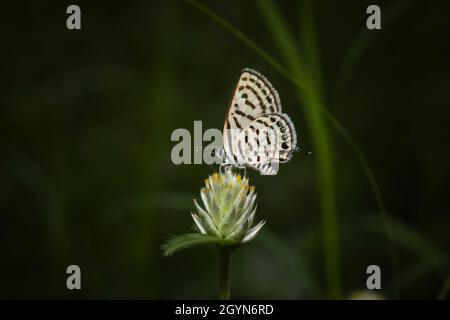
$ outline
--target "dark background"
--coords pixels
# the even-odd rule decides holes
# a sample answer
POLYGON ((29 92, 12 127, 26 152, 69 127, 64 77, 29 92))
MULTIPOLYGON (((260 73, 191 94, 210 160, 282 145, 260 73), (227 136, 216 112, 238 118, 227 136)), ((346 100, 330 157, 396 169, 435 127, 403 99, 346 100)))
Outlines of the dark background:
POLYGON ((167 236, 191 231, 192 198, 197 198, 204 179, 218 167, 205 165, 174 165, 170 159, 172 130, 185 127, 193 134, 193 120, 203 120, 203 128, 222 128, 229 97, 243 67, 251 67, 263 73, 279 91, 284 110, 295 122, 302 150, 273 177, 260 176, 257 172, 246 170, 258 193, 258 217, 269 221, 255 240, 237 252, 233 260, 232 298, 281 299, 347 298, 365 288, 367 265, 380 265, 382 273, 382 290, 377 293, 386 298, 445 298, 449 287, 449 171, 450 13, 449 1, 375 1, 382 9, 382 30, 366 30, 366 7, 374 1, 312 1, 201 1, 208 7, 269 53, 293 78, 287 78, 261 55, 198 8, 184 1, 77 2, 82 11, 82 30, 70 31, 66 27, 68 1, 3 2, 0 23, 2 51, 0 214, 0 298, 215 298, 217 289, 217 257, 214 248, 197 248, 163 259, 160 248, 167 236), (314 97, 339 120, 364 155, 374 175, 386 209, 384 214, 356 151, 310 99, 291 80, 311 84, 314 97), (82 291, 66 290, 66 268, 75 263, 82 269, 82 291), (287 39, 297 47, 294 51, 282 43, 287 39), (304 70, 295 67, 299 60, 304 70))

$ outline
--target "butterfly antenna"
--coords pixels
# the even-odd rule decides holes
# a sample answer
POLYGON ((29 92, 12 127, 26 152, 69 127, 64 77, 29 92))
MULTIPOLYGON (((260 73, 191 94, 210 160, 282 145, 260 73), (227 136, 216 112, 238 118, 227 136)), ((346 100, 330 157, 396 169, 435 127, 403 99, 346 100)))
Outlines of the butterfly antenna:
POLYGON ((306 151, 299 147, 295 148, 294 150, 298 152, 302 152, 308 155, 311 155, 312 153, 312 151, 306 151))

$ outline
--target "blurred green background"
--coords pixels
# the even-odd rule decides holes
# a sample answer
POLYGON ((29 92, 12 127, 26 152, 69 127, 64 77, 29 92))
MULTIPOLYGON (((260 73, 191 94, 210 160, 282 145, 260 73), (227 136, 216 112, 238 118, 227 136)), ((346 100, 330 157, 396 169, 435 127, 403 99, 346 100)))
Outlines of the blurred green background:
POLYGON ((232 269, 232 297, 287 299, 342 298, 365 288, 368 264, 382 267, 382 295, 387 299, 410 298, 448 298, 450 235, 449 197, 450 157, 449 150, 450 32, 449 1, 375 1, 382 9, 382 30, 366 30, 366 7, 374 1, 203 1, 199 4, 183 1, 159 1, 97 2, 77 1, 82 13, 82 31, 68 31, 66 25, 68 1, 26 1, 2 3, 2 55, 0 217, 0 298, 118 298, 133 299, 216 298, 218 270, 216 251, 208 247, 189 250, 164 259, 159 248, 169 235, 187 233, 193 225, 190 214, 204 179, 218 167, 205 165, 173 165, 170 159, 172 130, 184 127, 193 133, 193 120, 203 120, 203 128, 222 128, 227 104, 242 67, 251 67, 263 73, 278 90, 285 110, 296 124, 302 150, 273 177, 261 176, 255 171, 246 170, 258 193, 258 217, 269 221, 255 240, 235 254, 232 269), (77 263, 82 269, 82 291, 66 290, 66 266, 77 263))

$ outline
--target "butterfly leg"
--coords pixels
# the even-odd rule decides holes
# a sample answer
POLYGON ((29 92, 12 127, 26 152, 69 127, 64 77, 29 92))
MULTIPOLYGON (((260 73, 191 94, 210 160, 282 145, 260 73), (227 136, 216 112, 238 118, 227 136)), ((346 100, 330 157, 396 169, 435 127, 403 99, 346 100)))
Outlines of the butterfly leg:
POLYGON ((232 165, 231 165, 227 163, 221 163, 219 169, 220 173, 224 174, 228 171, 226 170, 232 170, 232 165))
POLYGON ((239 168, 244 170, 244 174, 243 177, 246 178, 246 167, 244 166, 239 168))
POLYGON ((237 172, 238 174, 239 170, 243 170, 244 172, 243 176, 245 179, 246 175, 246 166, 245 166, 237 165, 239 166, 235 166, 237 172))

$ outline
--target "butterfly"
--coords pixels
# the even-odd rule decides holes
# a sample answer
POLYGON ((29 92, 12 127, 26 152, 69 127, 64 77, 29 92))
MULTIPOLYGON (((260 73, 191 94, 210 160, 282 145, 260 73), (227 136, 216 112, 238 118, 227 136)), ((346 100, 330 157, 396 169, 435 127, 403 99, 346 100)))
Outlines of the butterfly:
POLYGON ((248 167, 257 170, 263 175, 275 175, 278 171, 279 164, 289 161, 297 147, 297 137, 295 128, 289 116, 282 112, 281 103, 278 93, 266 78, 257 71, 247 68, 242 70, 239 80, 235 88, 232 99, 227 111, 223 132, 223 147, 216 152, 223 166, 232 166, 242 168, 248 167))

